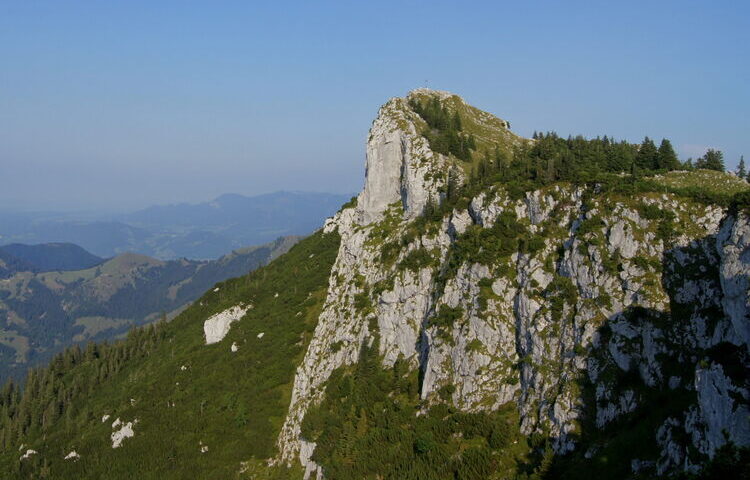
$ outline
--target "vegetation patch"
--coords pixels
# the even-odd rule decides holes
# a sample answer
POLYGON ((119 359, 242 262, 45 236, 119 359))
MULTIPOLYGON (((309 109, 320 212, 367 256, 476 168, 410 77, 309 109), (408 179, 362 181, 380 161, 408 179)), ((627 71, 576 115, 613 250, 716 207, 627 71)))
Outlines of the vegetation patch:
POLYGON ((435 249, 429 250, 423 247, 415 249, 408 253, 399 264, 399 270, 409 270, 413 272, 418 272, 423 268, 435 266, 439 257, 439 250, 435 249))
POLYGON ((433 327, 436 329, 437 335, 445 341, 452 342, 451 331, 455 323, 463 318, 464 314, 463 308, 459 306, 453 307, 444 304, 439 307, 438 312, 428 320, 427 327, 433 327))
MULTIPOLYGON (((419 399, 417 374, 400 360, 391 369, 384 369, 379 363, 377 343, 362 349, 358 363, 352 369, 341 368, 334 372, 326 385, 326 395, 322 403, 308 411, 302 426, 303 438, 318 443, 312 458, 323 467, 327 478, 334 480, 366 479, 437 480, 508 478, 541 478, 541 471, 535 467, 528 443, 520 433, 517 409, 512 403, 494 412, 482 413, 463 413, 444 403, 426 407, 419 399)), ((451 386, 444 386, 444 397, 450 397, 451 386)))
POLYGON ((548 307, 551 313, 552 318, 555 322, 559 322, 563 316, 563 311, 566 304, 574 306, 578 297, 578 293, 577 289, 570 278, 556 274, 553 279, 547 287, 545 296, 548 300, 548 307))
POLYGON ((478 339, 477 340, 476 338, 467 343, 467 344, 465 349, 467 353, 477 353, 481 352, 484 347, 483 343, 478 339))
POLYGON ((519 243, 525 229, 518 221, 514 212, 505 210, 499 215, 492 227, 486 228, 476 225, 471 225, 451 246, 449 253, 445 278, 453 278, 463 263, 476 263, 491 266, 508 258, 519 250, 519 243))
POLYGON ((409 106, 426 122, 427 128, 422 133, 428 141, 433 151, 447 155, 452 155, 462 160, 467 161, 471 160, 471 152, 476 149, 476 140, 472 134, 464 134, 461 117, 457 111, 451 113, 446 106, 442 104, 436 96, 432 96, 429 100, 423 102, 415 99, 410 100, 409 106))

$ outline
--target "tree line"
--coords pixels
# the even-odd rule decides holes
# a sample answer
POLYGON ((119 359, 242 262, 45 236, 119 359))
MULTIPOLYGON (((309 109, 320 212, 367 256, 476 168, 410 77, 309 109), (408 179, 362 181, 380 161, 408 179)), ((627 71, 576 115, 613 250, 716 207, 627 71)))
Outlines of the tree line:
POLYGON ((472 152, 477 149, 474 135, 463 133, 463 123, 458 111, 451 114, 447 107, 441 104, 437 97, 433 97, 424 103, 412 98, 409 103, 412 109, 425 120, 428 127, 422 133, 428 141, 432 150, 447 155, 451 154, 464 161, 470 161, 472 157, 472 152))
POLYGON ((27 438, 44 434, 60 427, 60 421, 67 428, 71 428, 75 419, 92 419, 94 413, 87 410, 86 402, 80 402, 80 398, 86 398, 103 382, 117 373, 131 360, 147 356, 164 336, 164 329, 159 325, 152 324, 144 327, 131 329, 126 340, 112 344, 89 342, 83 350, 78 344, 68 348, 54 357, 48 366, 30 369, 26 378, 24 387, 12 379, 8 380, 0 391, 0 445, 3 449, 16 448, 27 438))
MULTIPOLYGON (((663 138, 658 146, 647 135, 640 144, 632 144, 625 141, 619 141, 607 136, 587 139, 582 136, 563 138, 552 132, 542 133, 534 131, 532 144, 516 148, 509 160, 498 148, 493 154, 486 153, 480 160, 478 175, 491 171, 493 167, 504 170, 508 178, 520 178, 547 182, 559 180, 585 181, 602 172, 644 174, 663 171, 703 169, 725 171, 723 153, 716 149, 708 149, 704 155, 694 161, 690 158, 684 162, 680 161, 669 139, 663 138)), ((464 133, 464 122, 458 111, 452 112, 434 96, 427 100, 410 99, 409 105, 425 122, 427 126, 421 133, 428 141, 432 150, 469 162, 476 158, 477 145, 474 135, 464 133)), ((750 180, 742 157, 736 174, 742 178, 750 180)))
MULTIPOLYGON (((534 132, 533 141, 508 150, 497 147, 491 152, 485 151, 462 175, 460 165, 452 165, 445 174, 447 178, 440 199, 435 199, 426 206, 422 221, 438 221, 461 202, 469 200, 489 186, 501 183, 511 197, 519 198, 526 192, 560 181, 575 183, 596 183, 603 187, 635 193, 635 191, 652 191, 655 187, 648 177, 669 171, 703 169, 725 171, 723 152, 711 148, 695 162, 691 159, 680 162, 669 139, 662 139, 658 147, 652 139, 646 137, 641 144, 633 144, 606 136, 587 139, 582 136, 562 138, 554 132, 542 133, 534 132)), ((713 197, 708 192, 694 191, 676 192, 712 203, 728 203, 727 199, 713 197)))

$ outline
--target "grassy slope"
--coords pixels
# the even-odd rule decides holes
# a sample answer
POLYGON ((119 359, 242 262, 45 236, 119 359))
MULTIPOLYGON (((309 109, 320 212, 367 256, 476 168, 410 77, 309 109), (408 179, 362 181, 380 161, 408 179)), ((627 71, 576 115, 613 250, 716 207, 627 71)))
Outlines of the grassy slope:
POLYGON ((269 244, 241 249, 212 261, 175 260, 167 262, 136 254, 122 254, 99 265, 85 270, 37 273, 21 272, 8 279, 0 279, 0 321, 6 313, 11 318, 17 318, 20 322, 0 322, 0 333, 18 336, 26 341, 26 347, 17 342, 0 341, 11 349, 0 350, 0 379, 10 376, 22 378, 28 368, 47 362, 51 355, 74 342, 90 340, 99 341, 123 338, 130 327, 159 319, 164 312, 171 318, 218 281, 247 273, 277 257, 298 241, 300 237, 285 237, 269 244))
MULTIPOLYGON (((453 158, 453 163, 463 170, 468 175, 475 168, 479 160, 488 155, 492 158, 496 149, 503 151, 507 155, 511 155, 514 147, 524 144, 530 141, 515 134, 510 130, 505 121, 492 114, 479 109, 466 103, 457 94, 441 100, 442 104, 447 107, 449 113, 458 112, 461 118, 464 133, 474 135, 477 147, 472 154, 472 162, 467 162, 453 158)), ((410 92, 409 98, 424 103, 428 102, 434 93, 429 91, 417 91, 410 92)), ((427 125, 417 119, 417 126, 424 129, 427 125)))
MULTIPOLYGON (((294 372, 314 328, 325 298, 328 276, 338 248, 338 235, 318 233, 302 241, 287 254, 249 275, 221 283, 173 321, 160 327, 165 329, 163 339, 145 359, 131 362, 113 378, 106 381, 89 398, 80 398, 77 410, 69 420, 61 419, 45 438, 37 436, 24 443, 40 453, 31 461, 19 462, 20 453, 14 450, 0 455, 0 471, 15 472, 15 478, 36 478, 41 471, 51 472, 49 478, 233 478, 244 460, 268 458, 274 454, 274 443, 288 406, 294 372), (254 305, 245 317, 233 325, 225 340, 213 345, 204 346, 203 321, 209 316, 242 302, 254 305), (121 448, 111 449, 111 424, 116 417, 128 422, 137 419, 134 437, 125 440, 121 448), (82 456, 78 462, 62 460, 72 449, 82 456), (229 351, 233 341, 240 345, 236 354, 229 351), (209 448, 208 452, 200 453, 201 442, 209 448), (112 415, 107 422, 100 421, 104 414, 112 415)), ((84 362, 67 374, 65 381, 73 383, 93 374, 99 366, 94 362, 84 362)))
POLYGON ((700 188, 716 194, 721 193, 731 195, 747 190, 750 187, 746 181, 728 173, 723 173, 711 170, 696 170, 691 172, 683 171, 674 171, 654 178, 655 182, 673 188, 700 188))

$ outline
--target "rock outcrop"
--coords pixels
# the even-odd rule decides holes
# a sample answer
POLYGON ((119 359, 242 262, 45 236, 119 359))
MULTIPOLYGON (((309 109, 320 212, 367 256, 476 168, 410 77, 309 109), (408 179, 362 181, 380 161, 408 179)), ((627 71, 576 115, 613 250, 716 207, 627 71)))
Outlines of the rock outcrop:
POLYGON ((139 421, 137 419, 133 421, 127 423, 123 422, 118 418, 112 425, 113 431, 111 435, 111 440, 113 449, 121 447, 123 441, 128 438, 132 438, 135 434, 133 426, 139 421))
POLYGON ((733 216, 728 218, 717 237, 717 250, 721 258, 720 276, 722 291, 722 305, 725 312, 730 319, 738 341, 750 346, 750 323, 748 317, 750 310, 750 298, 748 294, 750 287, 750 225, 747 215, 740 215, 737 219, 733 216))
POLYGON ((216 343, 222 340, 230 330, 231 324, 241 319, 250 307, 249 306, 237 305, 212 316, 204 321, 204 332, 206 345, 216 343))
POLYGON ((446 165, 445 159, 430 150, 427 140, 417 132, 418 125, 421 120, 409 107, 405 99, 393 98, 381 108, 371 128, 367 148, 365 185, 357 200, 360 223, 365 225, 381 218, 383 214, 391 205, 398 203, 403 205, 406 218, 413 218, 422 213, 427 203, 439 200, 438 189, 443 185, 435 173, 443 171, 446 165))
POLYGON ((324 228, 341 234, 340 250, 330 277, 327 300, 302 364, 297 369, 289 412, 278 440, 279 462, 301 462, 308 478, 324 474, 312 458, 315 445, 301 437, 301 423, 309 407, 324 398, 326 381, 335 369, 356 362, 361 348, 377 338, 383 365, 389 367, 400 357, 422 372, 421 397, 434 402, 440 389, 449 385, 452 404, 466 411, 493 410, 512 401, 519 408, 522 432, 548 434, 557 453, 574 451, 581 433, 583 413, 591 414, 598 429, 642 407, 649 395, 666 391, 686 405, 666 410, 653 440, 661 448, 657 461, 633 458, 633 471, 663 472, 694 469, 698 455, 712 455, 722 444, 750 445, 750 423, 746 369, 750 329, 748 288, 750 275, 750 228, 748 216, 669 194, 643 193, 634 197, 599 192, 596 188, 559 184, 517 195, 496 186, 475 196, 464 210, 456 209, 440 223, 414 230, 415 220, 430 202, 439 202, 445 194, 447 169, 457 168, 449 158, 433 151, 421 133, 424 121, 410 108, 408 99, 416 95, 436 95, 443 101, 463 102, 445 93, 419 90, 406 99, 394 98, 380 109, 367 141, 367 177, 355 206, 343 209, 324 228), (487 245, 498 245, 511 232, 521 248, 481 261, 471 255, 466 238, 487 238, 487 245), (671 232, 649 213, 655 209, 674 213, 671 232), (726 373, 744 370, 745 379, 726 373), (583 388, 592 390, 586 403, 583 388))

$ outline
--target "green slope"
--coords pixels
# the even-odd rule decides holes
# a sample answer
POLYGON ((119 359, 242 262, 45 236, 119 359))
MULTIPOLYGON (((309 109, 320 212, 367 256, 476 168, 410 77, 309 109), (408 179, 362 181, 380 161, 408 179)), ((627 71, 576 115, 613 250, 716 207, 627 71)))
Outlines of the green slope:
POLYGON ((419 382, 417 372, 410 369, 405 362, 397 361, 392 369, 383 368, 377 353, 378 343, 376 339, 373 346, 362 348, 358 364, 336 370, 326 384, 326 398, 306 415, 302 428, 304 438, 318 443, 312 458, 322 466, 329 480, 367 479, 432 480, 515 478, 517 473, 539 479, 535 463, 539 463, 531 450, 530 441, 520 433, 517 408, 511 403, 493 412, 462 412, 449 404, 450 391, 444 389, 440 403, 429 405, 419 399, 419 382))
POLYGON ((338 235, 318 233, 299 243, 290 252, 249 275, 218 284, 173 321, 133 332, 125 342, 81 352, 73 348, 53 361, 52 366, 31 376, 23 399, 19 403, 9 399, 17 395, 6 388, 0 400, 3 410, 13 412, 0 431, 3 449, 0 459, 0 471, 8 472, 4 478, 234 478, 244 461, 257 462, 274 455, 276 438, 288 406, 294 372, 310 338, 325 299, 328 277, 338 249, 338 235), (254 305, 242 319, 233 324, 229 333, 220 343, 204 345, 203 323, 209 316, 241 303, 254 305), (116 419, 133 423, 134 437, 125 439, 122 448, 111 448, 112 422, 116 419), (81 456, 78 460, 63 460, 73 449, 81 456), (39 452, 26 459, 18 460, 29 448, 39 452), (236 352, 229 351, 233 342, 240 346, 236 352))
MULTIPOLYGON (((12 376, 17 379, 24 376, 28 368, 47 363, 52 356, 73 343, 121 339, 130 328, 157 320, 166 314, 170 319, 217 282, 244 274, 266 264, 289 249, 300 237, 283 237, 271 243, 237 250, 216 260, 200 261, 186 259, 163 261, 139 254, 125 253, 93 267, 81 270, 39 272, 35 270, 16 271, 6 278, 0 278, 0 381, 12 376)), ((4 254, 0 248, 0 263, 4 254)))

